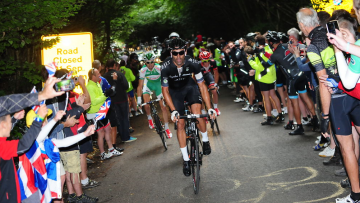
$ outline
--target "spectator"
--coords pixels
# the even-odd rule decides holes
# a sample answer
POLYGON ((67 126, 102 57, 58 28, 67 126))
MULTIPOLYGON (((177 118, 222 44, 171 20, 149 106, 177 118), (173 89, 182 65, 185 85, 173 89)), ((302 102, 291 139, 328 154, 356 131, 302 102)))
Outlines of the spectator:
POLYGON ((136 78, 131 69, 128 68, 124 65, 126 64, 124 60, 121 60, 119 65, 120 67, 120 69, 119 70, 124 73, 126 79, 129 85, 129 87, 127 90, 128 95, 129 99, 129 101, 131 108, 130 113, 130 117, 132 117, 132 115, 131 111, 135 111, 135 116, 137 116, 139 115, 137 111, 137 106, 135 98, 134 89, 132 83, 136 78))

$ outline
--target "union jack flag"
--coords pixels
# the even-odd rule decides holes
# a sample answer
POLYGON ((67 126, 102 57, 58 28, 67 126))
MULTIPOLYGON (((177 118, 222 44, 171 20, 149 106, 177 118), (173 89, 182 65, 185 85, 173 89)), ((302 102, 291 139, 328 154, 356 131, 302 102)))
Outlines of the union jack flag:
POLYGON ((56 70, 58 66, 57 63, 53 62, 50 63, 46 65, 45 66, 46 70, 48 71, 49 77, 51 77, 55 75, 56 70))
POLYGON ((108 98, 100 108, 100 109, 96 114, 95 120, 97 120, 95 121, 101 120, 105 118, 108 111, 110 107, 111 102, 112 101, 108 98))
MULTIPOLYGON (((32 107, 32 108, 37 115, 37 113, 40 107, 41 104, 42 105, 45 104, 45 100, 43 100, 40 104, 40 105, 38 105, 32 107)), ((37 93, 36 86, 34 86, 30 93, 37 93)))

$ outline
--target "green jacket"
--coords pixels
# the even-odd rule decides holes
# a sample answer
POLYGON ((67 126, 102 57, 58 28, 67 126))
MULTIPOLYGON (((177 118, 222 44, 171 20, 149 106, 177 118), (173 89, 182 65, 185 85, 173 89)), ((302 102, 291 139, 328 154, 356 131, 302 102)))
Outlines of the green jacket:
MULTIPOLYGON (((275 65, 273 65, 267 68, 265 75, 261 76, 261 72, 265 69, 261 63, 258 57, 257 56, 254 60, 250 60, 249 63, 252 68, 256 71, 255 74, 255 80, 257 80, 260 82, 268 84, 274 83, 276 80, 276 72, 275 65)), ((269 60, 263 55, 265 54, 261 53, 260 53, 260 57, 265 61, 269 60)))
POLYGON ((99 83, 96 83, 91 80, 90 79, 87 85, 88 86, 86 86, 90 96, 91 100, 91 104, 90 108, 87 112, 91 114, 93 113, 97 113, 100 109, 101 105, 104 104, 104 103, 107 98, 103 93, 102 89, 99 83))
POLYGON ((123 66, 119 68, 121 69, 119 70, 123 70, 125 71, 125 75, 124 73, 126 79, 127 79, 129 85, 129 89, 126 91, 129 92, 132 90, 133 90, 133 86, 131 82, 133 82, 136 78, 132 71, 130 71, 132 70, 124 66, 123 66))
POLYGON ((214 59, 216 62, 217 66, 222 66, 221 57, 220 59, 221 55, 221 50, 218 48, 216 48, 215 51, 215 55, 214 59))

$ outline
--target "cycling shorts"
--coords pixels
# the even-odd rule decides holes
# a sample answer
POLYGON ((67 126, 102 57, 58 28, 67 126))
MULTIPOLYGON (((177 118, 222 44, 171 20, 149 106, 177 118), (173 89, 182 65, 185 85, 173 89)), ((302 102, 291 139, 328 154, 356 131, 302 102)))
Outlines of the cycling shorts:
POLYGON ((132 90, 128 92, 128 97, 133 98, 134 96, 134 90, 132 90))
POLYGON ((307 79, 305 75, 301 75, 301 76, 296 77, 287 81, 287 85, 288 93, 290 99, 296 99, 298 98, 298 94, 305 93, 307 92, 307 79))
POLYGON ((352 134, 352 127, 351 129, 352 124, 351 121, 353 122, 355 126, 360 126, 360 100, 357 99, 346 94, 334 94, 331 98, 330 111, 329 115, 332 126, 332 128, 336 135, 347 135, 345 136, 352 134))
POLYGON ((207 73, 203 74, 203 77, 207 86, 210 87, 211 85, 215 85, 215 81, 213 75, 210 73, 207 73))
POLYGON ((284 75, 281 70, 277 70, 276 73, 276 85, 277 87, 281 87, 286 84, 286 80, 287 81, 285 76, 284 75))
POLYGON ((270 84, 259 82, 260 91, 269 91, 275 88, 275 83, 270 83, 270 84))
POLYGON ((193 80, 189 80, 190 82, 186 86, 181 89, 177 90, 169 88, 169 93, 172 99, 172 101, 176 110, 177 111, 178 111, 180 115, 184 115, 185 113, 185 108, 184 101, 188 102, 190 106, 195 103, 202 104, 202 98, 197 84, 193 80))
MULTIPOLYGON (((238 80, 238 84, 242 86, 249 86, 250 80, 249 75, 244 73, 241 68, 237 67, 238 68, 234 68, 236 75, 236 76, 238 80)), ((247 72, 246 70, 245 72, 247 72)))
POLYGON ((155 93, 157 98, 160 99, 163 97, 162 92, 161 86, 161 82, 156 83, 152 82, 148 82, 145 78, 144 83, 143 90, 143 94, 147 94, 151 95, 154 90, 155 93))

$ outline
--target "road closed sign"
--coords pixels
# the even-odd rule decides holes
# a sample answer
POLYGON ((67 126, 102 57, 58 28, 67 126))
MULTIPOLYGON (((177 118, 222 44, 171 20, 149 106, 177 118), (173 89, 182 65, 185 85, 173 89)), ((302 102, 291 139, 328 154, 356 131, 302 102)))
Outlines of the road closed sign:
POLYGON ((73 72, 73 76, 78 76, 82 75, 87 82, 88 78, 88 71, 92 68, 93 56, 93 42, 92 33, 86 32, 80 33, 73 33, 45 36, 42 37, 42 40, 47 40, 54 39, 59 36, 60 41, 50 48, 44 49, 42 51, 42 64, 45 65, 53 62, 57 63, 59 69, 66 69, 73 72))

